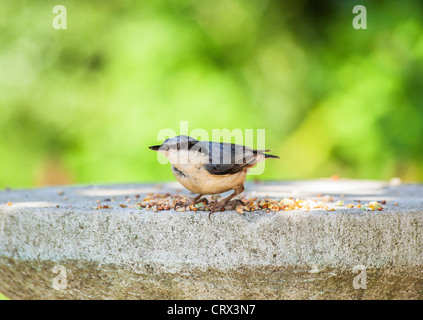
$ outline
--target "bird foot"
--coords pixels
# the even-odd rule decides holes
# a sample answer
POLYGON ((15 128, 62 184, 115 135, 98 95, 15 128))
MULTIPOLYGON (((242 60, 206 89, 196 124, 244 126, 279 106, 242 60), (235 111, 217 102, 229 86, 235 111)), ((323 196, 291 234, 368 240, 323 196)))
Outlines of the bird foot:
POLYGON ((210 212, 209 213, 209 219, 211 222, 211 214, 215 213, 213 212, 218 212, 225 211, 225 207, 226 203, 221 203, 224 201, 222 201, 219 203, 212 204, 212 207, 210 212))
POLYGON ((205 203, 203 204, 207 205, 209 204, 208 199, 204 197, 205 198, 198 199, 200 200, 193 202, 195 201, 192 201, 192 205, 194 206, 199 203, 205 203))
POLYGON ((178 209, 177 208, 177 206, 181 207, 185 207, 185 204, 183 202, 179 201, 177 202, 176 202, 174 206, 174 210, 178 209))
POLYGON ((229 201, 227 205, 226 204, 226 209, 234 210, 240 205, 244 206, 245 205, 242 200, 238 199, 234 199, 234 200, 229 201))

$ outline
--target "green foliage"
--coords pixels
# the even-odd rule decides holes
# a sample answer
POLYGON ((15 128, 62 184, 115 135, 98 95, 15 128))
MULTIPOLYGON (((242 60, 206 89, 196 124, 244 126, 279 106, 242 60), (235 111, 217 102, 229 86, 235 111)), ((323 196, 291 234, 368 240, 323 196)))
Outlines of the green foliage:
POLYGON ((7 297, 0 293, 0 300, 9 300, 7 297))
POLYGON ((386 179, 396 176, 413 181, 423 181, 423 10, 419 1, 390 1, 381 7, 365 0, 368 17, 367 30, 355 30, 352 26, 354 1, 261 1, 257 0, 114 1, 66 2, 68 30, 55 30, 52 26, 52 1, 7 1, 0 2, 0 187, 25 187, 49 183, 130 182, 172 180, 171 171, 158 163, 155 154, 146 147, 157 143, 157 133, 165 127, 179 132, 179 121, 188 120, 190 129, 202 128, 211 133, 212 128, 247 129, 265 128, 266 145, 282 158, 278 161, 268 161, 262 179, 296 179, 338 175, 353 178, 386 179))

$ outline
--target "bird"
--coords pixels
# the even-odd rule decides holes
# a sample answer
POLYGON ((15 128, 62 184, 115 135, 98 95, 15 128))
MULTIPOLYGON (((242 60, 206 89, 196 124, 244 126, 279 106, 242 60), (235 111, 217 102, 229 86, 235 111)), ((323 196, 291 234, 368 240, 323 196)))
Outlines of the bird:
POLYGON ((226 205, 235 197, 244 191, 244 184, 248 170, 259 162, 269 158, 279 158, 278 156, 265 153, 272 151, 268 149, 264 150, 253 149, 239 144, 205 141, 200 141, 185 135, 180 135, 175 137, 166 139, 161 145, 156 145, 148 147, 152 150, 163 153, 168 159, 171 165, 172 171, 174 176, 180 184, 193 193, 198 195, 190 201, 193 206, 206 198, 200 198, 204 195, 213 195, 222 193, 233 190, 232 194, 220 201, 210 213, 220 211, 224 211, 226 205))

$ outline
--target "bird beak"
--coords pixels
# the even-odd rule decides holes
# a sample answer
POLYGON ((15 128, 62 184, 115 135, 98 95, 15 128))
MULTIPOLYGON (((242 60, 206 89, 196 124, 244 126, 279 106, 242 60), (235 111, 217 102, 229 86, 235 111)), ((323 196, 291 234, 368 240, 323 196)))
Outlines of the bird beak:
POLYGON ((151 150, 158 151, 161 146, 162 145, 154 145, 156 146, 151 146, 149 147, 151 150))

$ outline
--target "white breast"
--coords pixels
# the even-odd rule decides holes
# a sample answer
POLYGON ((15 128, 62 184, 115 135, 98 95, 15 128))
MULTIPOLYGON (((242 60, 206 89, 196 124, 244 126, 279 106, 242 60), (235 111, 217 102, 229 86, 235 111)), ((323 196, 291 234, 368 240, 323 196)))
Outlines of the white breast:
POLYGON ((175 153, 168 156, 169 159, 172 165, 172 171, 176 179, 186 188, 194 193, 203 194, 217 194, 225 192, 243 184, 245 180, 246 170, 243 170, 235 174, 221 175, 212 175, 204 168, 204 164, 209 162, 208 157, 198 152, 180 151, 179 155, 175 153))

